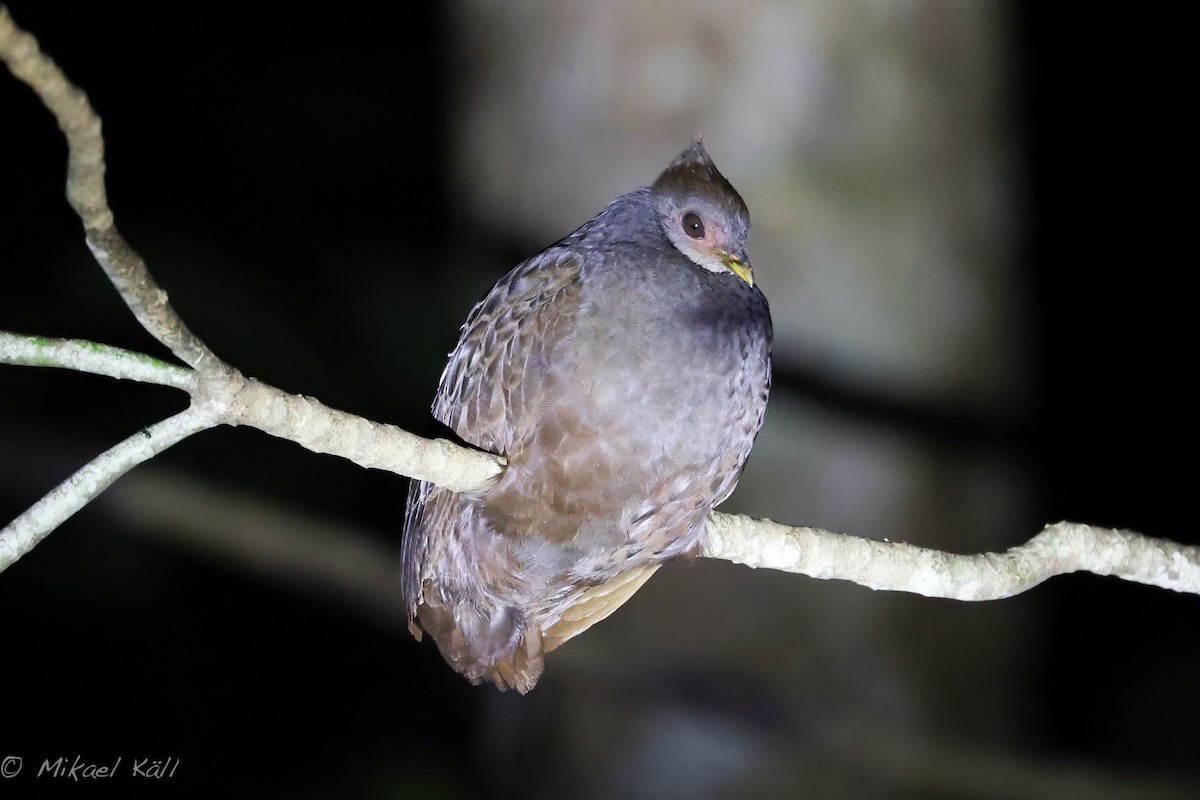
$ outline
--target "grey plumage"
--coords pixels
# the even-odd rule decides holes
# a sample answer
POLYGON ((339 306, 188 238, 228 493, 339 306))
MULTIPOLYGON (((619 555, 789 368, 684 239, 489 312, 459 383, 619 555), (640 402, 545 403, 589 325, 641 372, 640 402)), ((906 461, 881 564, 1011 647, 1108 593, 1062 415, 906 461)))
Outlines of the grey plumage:
POLYGON ((622 196, 582 227, 505 275, 469 315, 440 381, 432 413, 467 442, 507 457, 508 465, 494 486, 479 494, 459 494, 415 481, 410 492, 403 547, 403 584, 412 632, 432 634, 447 662, 473 682, 490 679, 500 687, 529 691, 542 673, 544 654, 606 616, 627 599, 664 561, 699 548, 708 512, 732 492, 760 426, 770 386, 771 323, 766 299, 753 283, 744 249, 750 221, 743 202, 696 141, 679 155, 653 185, 622 196))

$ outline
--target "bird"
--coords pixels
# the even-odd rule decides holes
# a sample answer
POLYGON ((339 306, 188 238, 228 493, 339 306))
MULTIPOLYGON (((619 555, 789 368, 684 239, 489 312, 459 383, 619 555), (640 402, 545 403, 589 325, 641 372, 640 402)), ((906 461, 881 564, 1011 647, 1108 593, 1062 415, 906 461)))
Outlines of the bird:
POLYGON ((746 251, 750 222, 745 202, 695 138, 650 185, 622 195, 575 231, 513 268, 471 309, 442 374, 432 407, 434 417, 467 443, 505 458, 503 472, 483 491, 456 493, 420 480, 410 485, 402 544, 402 586, 410 630, 418 640, 428 632, 447 662, 470 681, 528 693, 543 673, 545 655, 618 609, 665 561, 702 552, 709 512, 733 492, 764 418, 771 382, 772 325, 768 303, 754 277, 746 251))

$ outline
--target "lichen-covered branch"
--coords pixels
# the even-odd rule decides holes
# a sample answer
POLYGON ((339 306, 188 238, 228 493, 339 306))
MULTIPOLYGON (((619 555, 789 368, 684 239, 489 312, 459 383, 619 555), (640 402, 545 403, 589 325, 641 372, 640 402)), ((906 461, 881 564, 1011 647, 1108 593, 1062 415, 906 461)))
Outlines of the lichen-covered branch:
POLYGON ((712 514, 704 556, 748 565, 804 574, 814 578, 847 580, 873 589, 910 592, 926 596, 971 601, 995 600, 1019 594, 1056 575, 1083 571, 1200 595, 1200 548, 1126 531, 1065 522, 1049 525, 1027 543, 998 554, 958 555, 896 542, 871 540, 812 528, 794 527, 738 515, 712 514))
POLYGON ((428 440, 395 426, 376 422, 325 406, 313 398, 290 394, 250 378, 238 391, 223 417, 225 424, 251 426, 277 437, 291 440, 315 452, 340 456, 364 467, 387 470, 396 474, 433 482, 454 491, 476 491, 486 488, 502 471, 505 459, 488 453, 462 447, 446 440, 428 440))
POLYGON ((47 535, 95 498, 123 474, 190 435, 213 426, 212 411, 202 406, 192 405, 187 410, 139 431, 94 459, 20 515, 0 531, 0 571, 4 570, 31 549, 47 535))
MULTIPOLYGON (((123 473, 190 434, 220 424, 254 427, 318 452, 341 456, 361 465, 430 481, 456 491, 483 491, 503 469, 504 459, 440 440, 429 441, 400 429, 329 408, 311 398, 289 394, 244 376, 218 358, 182 323, 140 258, 117 233, 105 194, 103 142, 99 120, 85 97, 40 50, 33 37, 18 29, 0 6, 0 56, 16 76, 30 85, 53 115, 68 139, 68 198, 84 224, 89 247, 141 324, 192 369, 183 369, 135 353, 88 343, 0 334, 0 363, 62 367, 171 386, 189 392, 190 409, 130 437, 88 464, 0 532, 0 570, 8 566, 123 473)), ((993 599, 1017 594, 1055 575, 1085 570, 1185 592, 1200 593, 1200 550, 1137 534, 1066 523, 1054 524, 1026 544, 1001 554, 964 556, 714 513, 703 556, 859 583, 868 587, 967 600, 993 599)))
POLYGON ((173 365, 144 354, 83 340, 73 340, 21 335, 0 330, 0 364, 53 367, 123 379, 172 387, 190 393, 196 389, 195 374, 192 370, 173 365))
POLYGON ((104 147, 100 119, 93 111, 85 93, 72 84, 53 61, 41 51, 35 38, 16 26, 6 8, 0 5, 0 56, 14 76, 30 86, 54 117, 67 140, 68 150, 67 196, 72 207, 82 220, 88 246, 141 325, 182 360, 194 368, 219 365, 215 356, 187 327, 169 304, 166 292, 156 285, 143 261, 118 232, 106 197, 104 147))

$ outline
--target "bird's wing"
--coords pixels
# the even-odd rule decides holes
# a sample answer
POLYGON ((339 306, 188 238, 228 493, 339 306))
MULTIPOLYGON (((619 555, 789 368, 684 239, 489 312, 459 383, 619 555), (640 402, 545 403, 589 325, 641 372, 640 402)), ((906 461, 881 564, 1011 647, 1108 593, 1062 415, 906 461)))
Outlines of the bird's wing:
MULTIPOLYGON (((516 266, 472 310, 462 328, 460 339, 443 373, 433 406, 434 416, 471 444, 502 454, 511 453, 514 443, 533 434, 551 350, 573 327, 578 304, 580 259, 553 248, 516 266)), ((439 590, 457 596, 453 598, 429 596, 430 573, 440 561, 505 556, 480 541, 478 553, 457 552, 466 545, 459 535, 482 524, 477 506, 469 498, 416 480, 410 488, 402 551, 402 579, 406 608, 411 620, 423 602, 422 625, 447 628, 429 631, 446 653, 447 642, 463 636, 451 630, 456 624, 446 602, 470 604, 469 594, 484 587, 442 585, 439 590), (438 617, 446 617, 444 626, 439 626, 438 617)), ((460 657, 468 662, 478 656, 465 642, 460 657)), ((499 574, 516 571, 515 565, 494 564, 492 569, 499 574)), ((458 624, 471 626, 466 616, 459 615, 458 624)), ((473 581, 474 569, 461 576, 473 581)), ((474 644, 484 647, 482 632, 474 644)), ((487 605, 479 598, 480 612, 487 605)), ((535 656, 540 665, 540 646, 535 656)))
POLYGON ((549 652, 609 616, 628 600, 660 567, 662 563, 653 563, 620 572, 611 580, 588 588, 572 599, 556 622, 546 629, 543 635, 543 647, 545 652, 549 652))
POLYGON ((514 442, 531 432, 541 395, 543 380, 553 347, 573 328, 579 301, 581 260, 576 256, 553 248, 520 264, 504 277, 472 311, 464 324, 459 342, 446 365, 433 406, 433 415, 471 444, 502 454, 510 452, 514 442))

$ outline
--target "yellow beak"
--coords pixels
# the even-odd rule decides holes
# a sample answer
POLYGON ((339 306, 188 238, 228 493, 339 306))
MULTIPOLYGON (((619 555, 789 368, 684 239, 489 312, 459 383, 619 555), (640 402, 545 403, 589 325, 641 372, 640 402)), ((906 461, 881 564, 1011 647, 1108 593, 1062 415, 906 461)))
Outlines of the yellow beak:
POLYGON ((739 257, 728 253, 721 253, 722 261, 726 267, 750 286, 754 287, 754 282, 750 264, 739 257))

